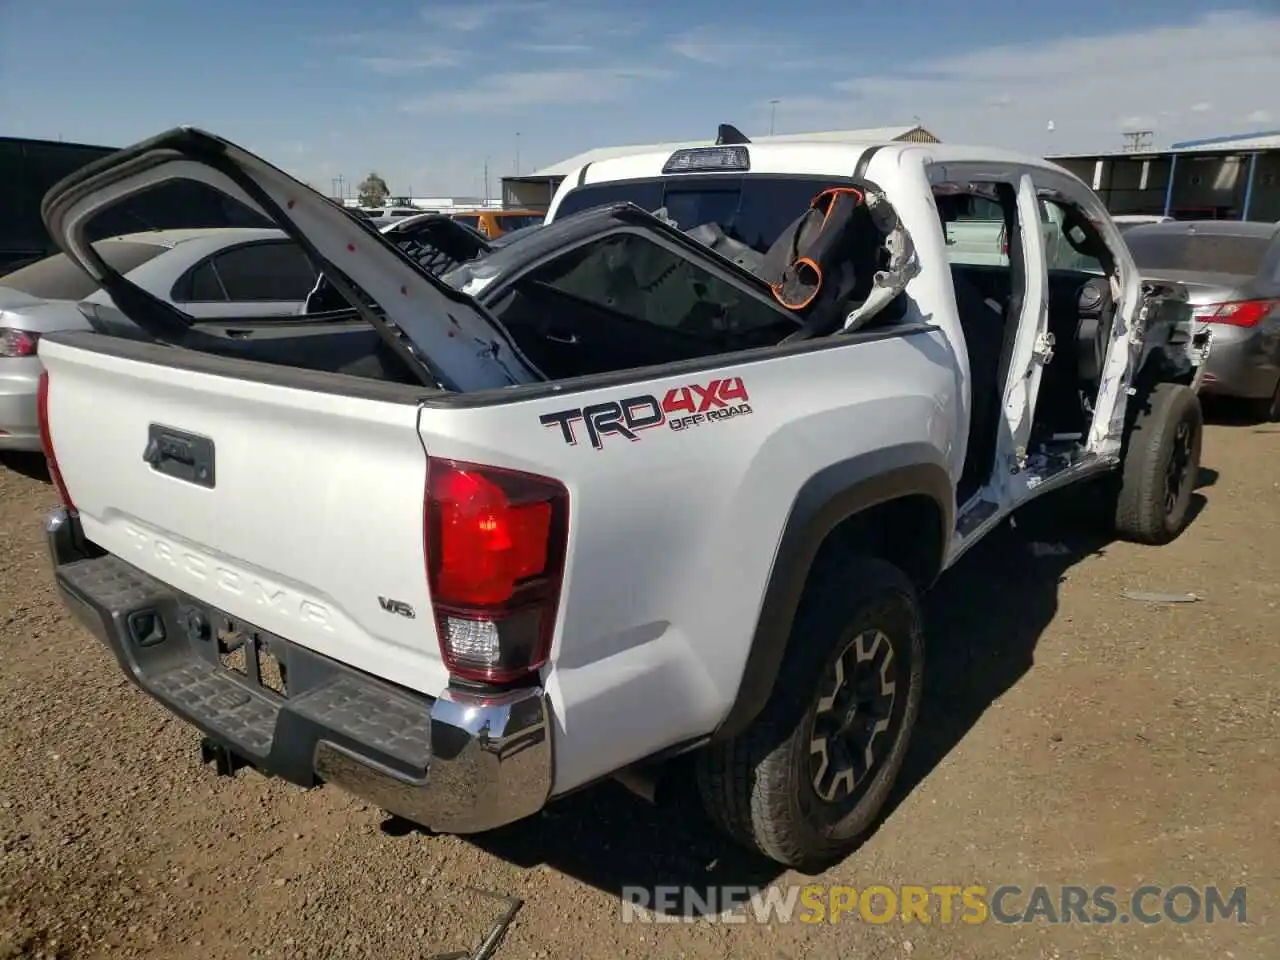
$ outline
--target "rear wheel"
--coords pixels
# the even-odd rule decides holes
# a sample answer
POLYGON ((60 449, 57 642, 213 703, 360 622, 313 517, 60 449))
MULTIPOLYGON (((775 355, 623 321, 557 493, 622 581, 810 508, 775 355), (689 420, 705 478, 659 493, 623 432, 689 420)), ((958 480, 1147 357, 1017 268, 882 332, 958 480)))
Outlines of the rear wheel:
POLYGON ((1126 539, 1146 544, 1164 544, 1176 538, 1186 526, 1199 469, 1203 427, 1202 414, 1198 397, 1190 388, 1178 384, 1160 383, 1148 394, 1128 437, 1121 470, 1120 485, 1115 504, 1115 524, 1118 534, 1126 539))
POLYGON ((697 781, 702 801, 712 819, 734 839, 789 867, 818 868, 850 852, 875 821, 901 768, 920 705, 923 673, 923 632, 914 586, 896 567, 875 558, 858 558, 828 570, 806 590, 770 700, 749 728, 732 741, 709 748, 699 756, 697 781))

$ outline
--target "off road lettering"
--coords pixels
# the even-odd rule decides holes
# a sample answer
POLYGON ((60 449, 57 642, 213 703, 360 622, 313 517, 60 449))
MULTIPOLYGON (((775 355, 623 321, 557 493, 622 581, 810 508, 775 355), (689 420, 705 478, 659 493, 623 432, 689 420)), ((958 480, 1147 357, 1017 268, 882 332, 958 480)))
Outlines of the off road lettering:
POLYGON ((578 444, 580 426, 594 450, 603 449, 606 437, 615 436, 634 442, 639 440, 641 431, 666 425, 675 432, 752 413, 744 381, 739 377, 731 377, 669 389, 660 399, 652 395, 639 395, 618 401, 610 401, 544 414, 539 419, 543 427, 558 428, 563 441, 570 446, 578 444))

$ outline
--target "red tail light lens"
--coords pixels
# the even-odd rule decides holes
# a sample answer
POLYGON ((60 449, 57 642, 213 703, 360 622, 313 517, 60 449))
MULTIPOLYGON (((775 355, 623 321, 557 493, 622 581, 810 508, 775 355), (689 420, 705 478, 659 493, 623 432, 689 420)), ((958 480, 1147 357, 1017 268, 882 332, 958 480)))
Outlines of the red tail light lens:
POLYGON ((37 334, 11 328, 0 329, 0 357, 7 358, 18 358, 35 356, 37 354, 38 338, 37 334))
POLYGON ((46 458, 51 479, 63 505, 69 510, 74 511, 75 506, 66 488, 57 460, 51 436, 48 413, 49 379, 47 371, 41 370, 38 381, 37 406, 39 431, 44 454, 46 458))
POLYGON ((431 459, 428 465, 425 510, 425 545, 428 576, 444 661, 452 674, 464 679, 506 683, 537 671, 548 658, 560 594, 567 541, 568 493, 555 479, 457 461, 431 459))
POLYGON ((1196 318, 1206 322, 1248 328, 1256 326, 1280 305, 1280 300, 1272 299, 1258 299, 1205 305, 1197 308, 1195 312, 1196 318))

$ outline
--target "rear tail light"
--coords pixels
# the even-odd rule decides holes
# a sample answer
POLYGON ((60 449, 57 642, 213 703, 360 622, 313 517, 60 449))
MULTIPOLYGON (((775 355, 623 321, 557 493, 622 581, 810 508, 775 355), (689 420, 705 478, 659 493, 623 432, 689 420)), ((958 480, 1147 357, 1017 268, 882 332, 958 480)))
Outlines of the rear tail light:
POLYGON ((11 328, 0 329, 0 358, 18 358, 35 356, 37 352, 38 340, 38 334, 11 328))
POLYGON ((427 572, 444 662, 452 675, 465 680, 506 683, 535 673, 548 660, 563 577, 568 525, 568 493, 562 483, 540 476, 456 461, 432 459, 428 463, 424 526, 427 572))
POLYGON ((1280 301, 1276 299, 1258 299, 1203 305, 1195 309, 1195 319, 1206 322, 1248 328, 1254 327, 1275 310, 1280 301))
POLYGON ((39 376, 37 398, 38 422, 41 441, 51 479, 63 505, 73 513, 76 508, 68 492, 58 464, 51 435, 48 412, 49 376, 47 371, 42 370, 39 376))

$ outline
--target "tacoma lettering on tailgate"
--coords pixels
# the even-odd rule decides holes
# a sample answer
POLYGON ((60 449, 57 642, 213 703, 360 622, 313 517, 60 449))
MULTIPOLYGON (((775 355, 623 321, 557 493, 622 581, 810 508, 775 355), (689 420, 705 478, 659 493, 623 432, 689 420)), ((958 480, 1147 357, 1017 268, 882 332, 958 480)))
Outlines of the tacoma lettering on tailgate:
MULTIPOLYGON (((329 612, 324 606, 283 587, 244 571, 235 569, 224 562, 201 556, 188 548, 169 541, 131 524, 124 527, 134 551, 170 568, 187 579, 207 584, 220 592, 296 621, 308 623, 330 632, 334 629, 329 612)), ((217 604, 214 598, 201 598, 217 604)))
POLYGON ((661 399, 654 395, 644 394, 617 401, 611 401, 540 415, 540 421, 544 427, 559 427, 562 438, 569 445, 578 445, 577 425, 582 424, 593 449, 602 450, 605 436, 616 435, 633 442, 639 440, 641 432, 665 425, 676 432, 753 413, 742 377, 729 377, 667 390, 661 399))

